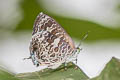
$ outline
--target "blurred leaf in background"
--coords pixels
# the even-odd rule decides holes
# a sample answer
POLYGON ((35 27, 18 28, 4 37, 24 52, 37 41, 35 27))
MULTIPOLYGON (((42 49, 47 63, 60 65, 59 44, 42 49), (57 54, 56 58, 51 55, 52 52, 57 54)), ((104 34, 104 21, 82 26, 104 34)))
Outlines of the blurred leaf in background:
POLYGON ((69 18, 61 17, 56 15, 56 16, 46 11, 42 6, 42 0, 38 2, 37 0, 26 0, 21 2, 21 7, 24 13, 24 17, 23 19, 16 28, 15 30, 18 31, 24 30, 28 30, 32 31, 32 26, 33 28, 34 21, 37 15, 41 12, 42 12, 52 17, 63 27, 64 27, 64 28, 72 37, 76 38, 81 39, 82 35, 83 35, 87 32, 90 31, 89 36, 87 40, 88 41, 100 40, 111 39, 120 39, 120 29, 111 29, 104 26, 102 26, 98 24, 92 22, 81 20, 69 18), (39 4, 40 2, 40 6, 39 4))
POLYGON ((31 30, 31 32, 33 27, 34 21, 35 19, 38 14, 42 11, 43 11, 43 10, 39 4, 37 0, 23 0, 22 2, 21 0, 20 6, 23 12, 24 17, 22 21, 20 21, 20 22, 16 28, 15 30, 17 31, 24 30, 31 30))

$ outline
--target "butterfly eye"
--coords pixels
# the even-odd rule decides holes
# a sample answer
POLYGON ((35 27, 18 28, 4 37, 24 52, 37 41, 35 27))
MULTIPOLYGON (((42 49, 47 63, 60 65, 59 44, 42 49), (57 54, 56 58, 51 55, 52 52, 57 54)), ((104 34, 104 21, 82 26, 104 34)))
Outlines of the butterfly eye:
POLYGON ((39 63, 37 63, 36 66, 37 68, 39 65, 39 63))

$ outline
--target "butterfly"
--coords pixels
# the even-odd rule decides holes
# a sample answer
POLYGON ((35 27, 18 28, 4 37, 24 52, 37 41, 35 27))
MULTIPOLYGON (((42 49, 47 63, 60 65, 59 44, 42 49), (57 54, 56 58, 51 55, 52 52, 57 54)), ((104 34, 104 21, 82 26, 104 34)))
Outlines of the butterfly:
POLYGON ((78 47, 75 47, 75 45, 73 41, 66 31, 51 17, 47 15, 42 12, 37 16, 37 17, 34 23, 32 35, 32 39, 31 39, 29 48, 30 52, 30 58, 31 58, 34 65, 39 66, 43 65, 47 66, 47 68, 55 69, 59 67, 60 65, 64 63, 67 64, 69 62, 71 62, 75 60, 77 63, 77 55, 79 54, 80 50, 79 46, 81 45, 78 45, 78 47))

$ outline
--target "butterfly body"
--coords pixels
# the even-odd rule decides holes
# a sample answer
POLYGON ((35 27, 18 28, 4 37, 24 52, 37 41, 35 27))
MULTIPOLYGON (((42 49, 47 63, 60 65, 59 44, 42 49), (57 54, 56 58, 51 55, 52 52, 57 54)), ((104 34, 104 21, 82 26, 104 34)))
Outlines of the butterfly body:
POLYGON ((32 38, 30 42, 30 48, 29 46, 30 52, 30 54, 34 65, 38 66, 41 65, 45 65, 49 67, 47 68, 51 68, 54 69, 60 66, 62 63, 69 62, 70 58, 73 56, 74 56, 76 49, 74 44, 71 38, 70 37, 62 27, 52 18, 46 15, 47 14, 40 13, 37 17, 34 24, 33 29, 32 38))

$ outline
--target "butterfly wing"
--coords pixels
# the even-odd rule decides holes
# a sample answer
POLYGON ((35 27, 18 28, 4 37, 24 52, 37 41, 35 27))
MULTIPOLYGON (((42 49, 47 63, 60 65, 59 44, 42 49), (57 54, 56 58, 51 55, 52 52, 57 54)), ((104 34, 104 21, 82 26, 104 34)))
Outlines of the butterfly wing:
POLYGON ((33 27, 32 40, 30 44, 30 52, 33 57, 32 59, 34 64, 37 64, 38 66, 38 63, 42 65, 50 65, 48 66, 53 65, 59 63, 63 63, 67 59, 68 55, 71 55, 75 48, 74 44, 71 38, 70 37, 62 27, 52 18, 45 14, 41 13, 37 16, 37 18, 36 19, 33 27), (34 57, 33 55, 34 53, 34 57))

